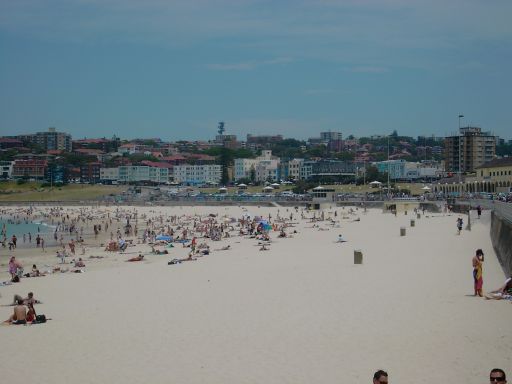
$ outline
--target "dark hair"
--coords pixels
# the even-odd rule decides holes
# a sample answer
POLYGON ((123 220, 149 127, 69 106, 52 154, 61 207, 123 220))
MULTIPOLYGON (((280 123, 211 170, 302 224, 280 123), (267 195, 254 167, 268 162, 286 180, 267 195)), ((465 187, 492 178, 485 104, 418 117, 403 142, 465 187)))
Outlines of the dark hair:
POLYGON ((503 380, 506 380, 506 375, 504 371, 502 369, 498 368, 495 368, 491 370, 490 374, 495 373, 501 373, 503 376, 503 380))
POLYGON ((476 255, 479 256, 483 256, 484 254, 482 250, 483 249, 477 249, 476 251, 476 255))
POLYGON ((24 300, 22 299, 18 299, 17 302, 18 305, 23 305, 24 304, 24 300))
POLYGON ((382 370, 379 370, 375 372, 373 378, 375 380, 379 380, 381 377, 382 376, 388 377, 388 373, 382 370))

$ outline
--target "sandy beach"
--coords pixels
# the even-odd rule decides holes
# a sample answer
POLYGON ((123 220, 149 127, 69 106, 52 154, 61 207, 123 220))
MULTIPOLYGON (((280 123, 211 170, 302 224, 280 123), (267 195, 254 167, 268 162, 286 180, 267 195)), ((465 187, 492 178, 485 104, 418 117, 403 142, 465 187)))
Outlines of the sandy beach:
MULTIPOLYGON (((471 259, 478 247, 484 250, 484 293, 502 285, 505 277, 492 248, 489 235, 490 213, 485 210, 480 220, 472 218, 472 230, 456 234, 456 214, 426 213, 410 228, 411 213, 385 214, 379 209, 349 211, 340 207, 325 210, 324 215, 338 222, 311 221, 312 214, 281 207, 125 207, 125 211, 137 209, 140 228, 126 254, 107 252, 99 245, 108 242, 111 231, 104 231, 96 239, 88 226, 84 229, 85 255, 76 254, 86 261, 85 273, 54 273, 44 277, 23 278, 20 283, 0 287, 0 304, 9 304, 16 293, 24 296, 31 290, 43 303, 35 308, 53 320, 38 326, 0 326, 2 377, 6 382, 96 383, 101 382, 126 383, 321 383, 369 382, 376 369, 387 370, 392 383, 426 383, 444 381, 484 383, 491 368, 500 367, 512 375, 510 318, 512 311, 511 301, 489 301, 473 296, 471 259), (207 218, 210 214, 220 218, 239 218, 246 215, 276 218, 294 216, 292 227, 285 228, 288 237, 278 238, 279 231, 271 231, 269 250, 261 252, 258 240, 238 235, 236 225, 231 237, 217 241, 206 240, 212 251, 209 255, 175 265, 168 265, 168 260, 186 258, 190 249, 175 243, 167 255, 152 254, 149 244, 139 244, 144 228, 142 217, 170 216, 207 218), (363 265, 354 265, 354 249, 363 251, 363 265), (128 263, 124 261, 140 253, 146 255, 142 262, 128 263), (346 243, 336 243, 339 233, 346 239, 346 243), (407 236, 400 236, 400 227, 407 227, 407 236), (228 245, 230 250, 214 251, 228 245), (104 256, 98 260, 88 256, 104 256)), ((34 262, 41 269, 52 270, 60 262, 55 256, 56 247, 45 251, 21 247, 13 253, 29 271, 34 262)), ((0 281, 7 281, 8 250, 2 248, 0 281)), ((13 307, 1 306, 0 319, 8 319, 13 307)))

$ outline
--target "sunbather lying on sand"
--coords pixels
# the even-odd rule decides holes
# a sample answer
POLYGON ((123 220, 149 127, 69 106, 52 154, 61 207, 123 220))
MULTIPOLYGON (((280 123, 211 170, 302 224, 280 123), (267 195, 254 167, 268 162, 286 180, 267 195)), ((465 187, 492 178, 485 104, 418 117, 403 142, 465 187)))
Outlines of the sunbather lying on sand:
POLYGON ((225 246, 219 249, 214 249, 214 251, 224 251, 232 249, 230 247, 230 245, 226 245, 228 246, 225 246))
POLYGON ((176 258, 168 262, 168 265, 172 265, 181 263, 187 261, 195 261, 196 259, 194 256, 193 258, 191 254, 188 256, 190 257, 179 259, 176 258))
POLYGON ((493 300, 512 299, 512 276, 505 281, 504 285, 496 290, 489 292, 485 295, 485 298, 489 300, 493 300))
POLYGON ((142 261, 144 259, 144 255, 140 254, 136 257, 131 258, 125 261, 129 262, 135 262, 142 261))

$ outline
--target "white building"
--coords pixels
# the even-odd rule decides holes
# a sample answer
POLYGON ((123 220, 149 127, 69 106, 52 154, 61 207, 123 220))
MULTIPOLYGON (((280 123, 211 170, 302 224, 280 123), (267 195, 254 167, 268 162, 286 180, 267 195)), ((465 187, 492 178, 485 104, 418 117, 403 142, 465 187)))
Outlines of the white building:
POLYGON ((100 171, 100 180, 103 181, 110 181, 110 182, 119 180, 119 170, 116 166, 115 168, 101 168, 100 171))
POLYGON ((385 161, 373 163, 381 173, 388 172, 391 180, 414 180, 422 178, 431 178, 440 177, 441 169, 431 165, 413 162, 408 162, 404 160, 388 160, 390 161, 385 161))
POLYGON ((174 182, 190 185, 218 184, 221 182, 222 174, 222 169, 221 165, 215 164, 192 165, 188 164, 176 165, 173 170, 174 182))
POLYGON ((408 162, 405 164, 404 171, 405 174, 403 178, 408 180, 423 179, 427 179, 438 178, 444 172, 438 167, 431 166, 420 163, 408 162))
POLYGON ((0 178, 5 179, 10 179, 12 175, 13 167, 15 162, 13 161, 0 161, 0 178))
POLYGON ((296 158, 294 158, 288 162, 288 178, 294 179, 296 180, 300 179, 300 174, 301 168, 304 163, 304 159, 296 158))
POLYGON ((312 168, 315 161, 304 161, 301 166, 300 169, 299 179, 303 180, 307 180, 312 174, 312 168))
POLYGON ((245 178, 251 179, 251 170, 254 169, 255 175, 255 181, 262 182, 269 180, 275 181, 279 181, 279 175, 280 159, 271 155, 273 153, 269 150, 263 150, 261 156, 254 159, 235 159, 235 167, 234 176, 235 180, 239 180, 245 178))
POLYGON ((116 181, 123 183, 136 182, 149 182, 159 184, 169 182, 169 169, 164 167, 136 166, 121 166, 116 168, 100 168, 100 180, 109 182, 116 181))

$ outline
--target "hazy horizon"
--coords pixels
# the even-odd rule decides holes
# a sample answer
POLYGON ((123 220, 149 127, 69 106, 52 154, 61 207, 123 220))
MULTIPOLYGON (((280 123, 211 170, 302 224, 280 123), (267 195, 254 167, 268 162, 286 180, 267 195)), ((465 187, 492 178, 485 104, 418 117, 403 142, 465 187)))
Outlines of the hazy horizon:
POLYGON ((318 136, 320 131, 341 131, 345 137, 352 134, 358 137, 390 133, 394 130, 405 136, 445 136, 458 131, 458 114, 464 114, 462 125, 475 125, 506 139, 510 138, 512 119, 509 114, 512 54, 511 1, 484 2, 475 0, 431 1, 381 0, 264 1, 246 0, 197 1, 129 0, 27 0, 22 2, 0 1, 0 129, 2 135, 13 135, 47 130, 51 126, 71 134, 73 138, 118 136, 122 138, 159 137, 165 140, 207 140, 215 137, 218 121, 226 121, 226 132, 244 139, 247 134, 281 134, 285 137, 303 139, 318 136))

